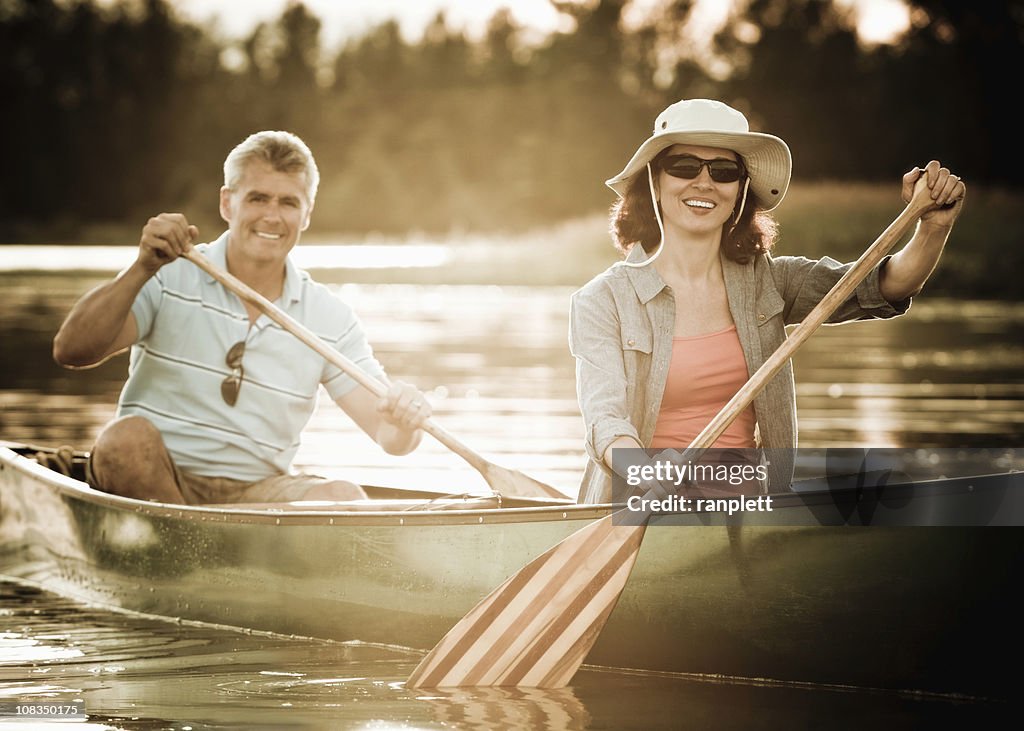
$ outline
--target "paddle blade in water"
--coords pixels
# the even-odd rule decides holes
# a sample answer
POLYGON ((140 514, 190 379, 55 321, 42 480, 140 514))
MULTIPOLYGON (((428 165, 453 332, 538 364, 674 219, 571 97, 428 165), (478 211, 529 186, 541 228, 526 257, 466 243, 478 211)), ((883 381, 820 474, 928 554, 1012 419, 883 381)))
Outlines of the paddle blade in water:
POLYGON ((408 687, 508 686, 554 688, 567 685, 596 640, 625 585, 641 545, 644 527, 614 525, 610 515, 585 527, 532 561, 489 595, 455 625, 415 669, 407 682, 408 687))

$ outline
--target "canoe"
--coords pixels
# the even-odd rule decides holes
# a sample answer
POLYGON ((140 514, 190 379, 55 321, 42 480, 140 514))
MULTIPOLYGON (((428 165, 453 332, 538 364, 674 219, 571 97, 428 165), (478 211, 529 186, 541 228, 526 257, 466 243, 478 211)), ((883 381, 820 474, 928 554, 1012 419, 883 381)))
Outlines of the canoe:
MULTIPOLYGON (((1024 556, 1024 534, 1019 527, 991 527, 990 523, 1020 525, 1022 472, 887 487, 883 495, 864 488, 810 490, 776 495, 773 512, 722 514, 680 513, 654 517, 630 580, 587 663, 593 665, 783 683, 794 682, 997 698, 1010 697, 1016 679, 1005 671, 1024 649, 1008 589, 1018 582, 1024 556), (919 527, 922 514, 933 527, 919 527)), ((385 643, 427 650, 474 604, 533 557, 617 506, 582 506, 549 499, 511 499, 494 496, 447 496, 412 490, 367 487, 371 500, 353 503, 184 507, 133 500, 97 492, 80 480, 83 454, 75 454, 70 476, 49 469, 32 457, 36 449, 5 442, 0 448, 0 575, 93 605, 169 618, 308 637, 385 643)))

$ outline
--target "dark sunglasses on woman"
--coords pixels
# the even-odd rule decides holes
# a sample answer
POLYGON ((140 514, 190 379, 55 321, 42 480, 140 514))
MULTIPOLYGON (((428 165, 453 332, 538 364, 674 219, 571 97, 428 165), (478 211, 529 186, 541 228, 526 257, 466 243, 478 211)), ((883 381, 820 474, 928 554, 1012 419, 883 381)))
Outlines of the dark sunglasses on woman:
POLYGON ((741 161, 719 158, 709 160, 701 158, 691 154, 681 154, 677 155, 666 155, 658 161, 659 167, 670 176, 688 180, 696 178, 706 165, 712 181, 719 183, 729 183, 738 181, 745 173, 745 168, 741 161))

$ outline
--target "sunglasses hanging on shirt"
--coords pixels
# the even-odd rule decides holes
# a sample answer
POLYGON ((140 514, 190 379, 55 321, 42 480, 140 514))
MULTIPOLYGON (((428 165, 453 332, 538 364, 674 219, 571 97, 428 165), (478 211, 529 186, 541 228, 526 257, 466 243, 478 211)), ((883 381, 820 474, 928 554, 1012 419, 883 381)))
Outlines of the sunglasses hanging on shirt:
POLYGON ((231 369, 232 373, 225 378, 221 384, 221 395, 225 403, 232 407, 236 404, 244 375, 244 370, 242 363, 246 344, 244 340, 234 344, 227 353, 225 360, 227 366, 231 369))

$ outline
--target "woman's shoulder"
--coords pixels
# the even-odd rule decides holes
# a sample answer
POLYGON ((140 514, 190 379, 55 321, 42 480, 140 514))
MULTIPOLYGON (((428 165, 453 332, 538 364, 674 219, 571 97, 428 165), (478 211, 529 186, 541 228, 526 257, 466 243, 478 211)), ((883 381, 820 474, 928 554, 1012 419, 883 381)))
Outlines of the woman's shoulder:
POLYGON ((631 286, 626 272, 628 268, 617 262, 595 276, 589 281, 573 293, 573 298, 590 298, 607 296, 617 289, 627 286, 631 286))
POLYGON ((801 276, 812 270, 817 268, 834 269, 842 266, 841 262, 827 256, 819 258, 810 258, 800 255, 772 255, 767 253, 757 256, 754 260, 755 271, 770 272, 773 277, 784 280, 793 276, 801 276))

